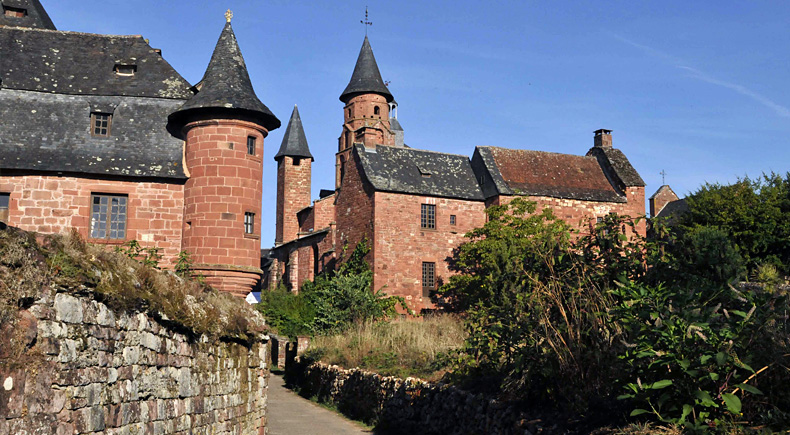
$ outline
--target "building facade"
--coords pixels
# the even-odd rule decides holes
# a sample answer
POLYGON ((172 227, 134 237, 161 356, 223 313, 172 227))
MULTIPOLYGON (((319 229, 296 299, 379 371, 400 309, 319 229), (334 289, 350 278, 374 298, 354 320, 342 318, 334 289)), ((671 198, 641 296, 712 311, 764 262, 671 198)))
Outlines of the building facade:
POLYGON ((143 246, 161 248, 163 266, 172 268, 181 250, 190 253, 196 271, 216 288, 245 297, 260 281, 260 220, 264 138, 281 123, 255 95, 228 15, 204 77, 197 85, 191 86, 140 36, 117 36, 58 31, 38 0, 1 0, 3 12, 0 23, 0 219, 13 226, 41 233, 59 233, 73 228, 91 243, 114 245, 137 239, 143 246))
MULTIPOLYGON (((335 189, 322 191, 317 200, 310 201, 310 170, 313 163, 298 110, 294 110, 278 154, 277 236, 275 244, 264 260, 268 266, 264 287, 271 288, 281 284, 293 291, 322 271, 334 268, 348 250, 364 239, 369 241, 371 250, 367 259, 373 271, 375 289, 403 297, 414 312, 435 309, 430 293, 451 275, 447 262, 455 248, 464 242, 464 234, 486 222, 486 207, 506 204, 516 197, 525 197, 537 203, 540 208, 551 207, 556 215, 575 227, 584 229, 611 213, 636 217, 645 215, 645 184, 622 151, 613 147, 611 129, 594 131, 593 145, 584 156, 485 146, 476 147, 472 157, 412 148, 404 143, 404 131, 397 119, 397 104, 381 77, 369 40, 366 36, 349 83, 341 95, 343 123, 335 160, 335 189)), ((643 219, 636 227, 638 234, 645 235, 645 224, 643 219)))

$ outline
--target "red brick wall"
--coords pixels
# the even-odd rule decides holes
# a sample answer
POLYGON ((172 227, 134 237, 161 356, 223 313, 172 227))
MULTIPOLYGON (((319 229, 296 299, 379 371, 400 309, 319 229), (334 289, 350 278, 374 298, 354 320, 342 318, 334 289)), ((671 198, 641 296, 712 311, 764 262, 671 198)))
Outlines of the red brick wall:
POLYGON ((679 199, 675 193, 667 186, 662 186, 659 190, 650 200, 650 213, 651 217, 655 217, 669 202, 674 201, 679 199))
POLYGON ((192 254, 196 269, 207 276, 209 283, 221 289, 244 297, 260 276, 260 243, 263 139, 268 132, 256 124, 235 120, 209 120, 190 123, 186 127, 186 165, 191 175, 185 186, 184 197, 185 202, 183 248, 192 254), (253 234, 245 234, 244 222, 245 212, 255 213, 253 234), (256 155, 250 155, 247 151, 247 136, 256 137, 256 155))
POLYGON ((286 156, 278 159, 277 187, 276 234, 275 243, 285 243, 298 237, 299 225, 297 218, 297 212, 306 207, 310 206, 311 194, 311 159, 299 158, 299 165, 294 165, 294 158, 286 156))
MULTIPOLYGON (((644 204, 645 196, 643 187, 629 187, 626 192, 628 200, 626 203, 618 203, 587 201, 572 199, 565 199, 549 197, 529 196, 528 199, 537 203, 537 210, 539 211, 547 207, 552 208, 554 214, 575 228, 586 231, 591 223, 595 225, 597 217, 603 217, 611 213, 615 213, 619 215, 627 215, 633 218, 645 216, 644 204)), ((507 204, 515 197, 511 196, 501 196, 489 199, 489 205, 507 204)), ((645 220, 643 219, 635 226, 638 233, 645 237, 646 231, 645 220)))
POLYGON ((429 197, 383 192, 375 192, 375 239, 373 264, 374 270, 374 290, 386 286, 384 290, 387 294, 403 296, 411 309, 418 313, 421 309, 433 307, 429 299, 422 297, 422 262, 432 262, 436 263, 436 277, 440 284, 451 275, 446 259, 452 255, 452 250, 465 241, 464 234, 474 228, 482 226, 486 221, 484 202, 429 197), (421 204, 436 204, 436 229, 421 229, 421 204), (456 215, 456 225, 450 225, 450 215, 456 215))
POLYGON ((0 176, 0 192, 10 193, 9 215, 8 224, 27 230, 48 234, 62 232, 74 227, 86 240, 96 243, 119 244, 129 240, 138 240, 142 246, 160 248, 163 258, 160 264, 164 267, 172 267, 181 248, 183 201, 183 185, 179 183, 162 183, 131 181, 122 181, 40 175, 26 176, 0 176), (91 193, 119 194, 128 195, 126 240, 112 241, 90 239, 91 193))
MULTIPOLYGON (((352 159, 347 165, 346 172, 341 189, 336 193, 337 197, 335 204, 335 217, 337 225, 336 234, 336 247, 338 254, 342 251, 344 244, 348 244, 348 251, 353 250, 357 243, 365 237, 372 242, 373 230, 373 192, 370 186, 365 185, 361 177, 359 160, 352 155, 352 159)), ((369 255, 368 259, 372 261, 374 255, 369 255)), ((371 245, 372 251, 375 251, 375 247, 371 245)))
POLYGON ((313 212, 314 216, 313 229, 318 230, 329 227, 331 223, 335 222, 335 195, 333 195, 314 201, 314 210, 313 212))

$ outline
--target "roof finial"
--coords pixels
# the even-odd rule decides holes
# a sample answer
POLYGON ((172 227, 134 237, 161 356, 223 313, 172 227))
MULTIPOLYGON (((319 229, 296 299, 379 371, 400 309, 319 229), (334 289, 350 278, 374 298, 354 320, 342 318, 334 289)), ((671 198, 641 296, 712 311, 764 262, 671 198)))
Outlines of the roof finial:
POLYGON ((662 175, 662 185, 663 185, 667 184, 665 182, 665 178, 666 174, 665 170, 661 169, 663 170, 659 173, 662 175))
POLYGON ((367 34, 368 26, 372 26, 373 23, 370 20, 369 22, 368 7, 366 6, 365 16, 365 20, 362 20, 359 22, 365 25, 365 33, 367 37, 367 34))
POLYGON ((233 16, 233 13, 229 8, 225 13, 224 15, 226 19, 227 22, 230 23, 233 16))

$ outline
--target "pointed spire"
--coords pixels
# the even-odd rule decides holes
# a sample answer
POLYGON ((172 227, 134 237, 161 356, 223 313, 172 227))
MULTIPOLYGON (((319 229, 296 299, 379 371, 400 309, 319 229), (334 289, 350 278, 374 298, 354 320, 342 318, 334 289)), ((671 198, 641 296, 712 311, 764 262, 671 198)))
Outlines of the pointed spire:
POLYGON ((367 36, 366 35, 356 63, 350 82, 341 95, 340 100, 346 103, 353 97, 360 94, 373 93, 384 96, 388 102, 393 101, 393 96, 385 85, 383 81, 367 36))
POLYGON ((225 25, 216 46, 211 59, 201 83, 200 91, 169 117, 169 121, 178 129, 197 116, 202 117, 208 114, 215 116, 229 117, 256 122, 270 131, 280 127, 280 121, 257 97, 252 86, 245 63, 229 20, 225 25))
POLYGON ((314 159, 310 152, 297 106, 295 105, 286 129, 280 149, 273 159, 278 160, 284 156, 292 157, 300 157, 314 159))

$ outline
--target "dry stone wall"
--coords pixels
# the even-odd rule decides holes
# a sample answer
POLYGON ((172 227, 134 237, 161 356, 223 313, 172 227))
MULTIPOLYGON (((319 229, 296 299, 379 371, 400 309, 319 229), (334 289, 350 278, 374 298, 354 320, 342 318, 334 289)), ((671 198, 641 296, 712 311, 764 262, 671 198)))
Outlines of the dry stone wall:
MULTIPOLYGON (((107 433, 112 434, 265 434, 268 371, 266 337, 261 335, 253 344, 222 341, 209 342, 206 337, 191 337, 144 313, 116 313, 90 295, 77 295, 50 290, 20 314, 13 333, 22 340, 25 358, 17 358, 16 363, 0 365, 0 435, 107 433)), ((0 336, 0 354, 14 352, 7 336, 0 336)))
POLYGON ((539 428, 522 412, 513 405, 468 392, 452 386, 428 383, 414 378, 401 379, 383 376, 360 369, 346 369, 336 366, 299 358, 286 369, 288 383, 298 388, 301 395, 308 397, 317 397, 319 401, 335 404, 341 412, 350 417, 377 425, 377 433, 430 434, 481 434, 496 435, 513 434, 526 435, 538 432, 539 428))

